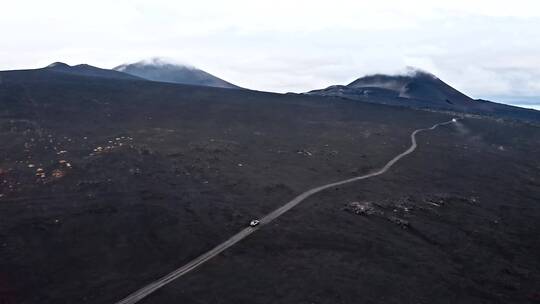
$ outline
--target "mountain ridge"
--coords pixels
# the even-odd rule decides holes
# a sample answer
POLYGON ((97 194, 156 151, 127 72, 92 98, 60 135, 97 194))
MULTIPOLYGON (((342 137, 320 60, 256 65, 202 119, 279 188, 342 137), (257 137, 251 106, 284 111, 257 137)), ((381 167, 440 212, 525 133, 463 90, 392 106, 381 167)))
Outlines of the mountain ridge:
POLYGON ((70 74, 85 76, 106 78, 119 79, 144 80, 142 78, 119 71, 112 70, 99 68, 88 64, 80 64, 72 66, 62 62, 55 62, 41 69, 46 70, 63 73, 70 74))

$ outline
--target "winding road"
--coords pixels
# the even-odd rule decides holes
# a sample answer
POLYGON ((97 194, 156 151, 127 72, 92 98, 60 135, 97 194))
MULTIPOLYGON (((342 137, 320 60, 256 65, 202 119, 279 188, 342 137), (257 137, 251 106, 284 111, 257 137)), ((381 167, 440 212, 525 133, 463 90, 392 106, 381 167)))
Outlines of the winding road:
POLYGON ((436 124, 429 128, 418 129, 411 133, 411 146, 405 151, 391 159, 385 166, 378 170, 368 174, 328 184, 311 189, 299 195, 289 202, 261 218, 258 226, 245 228, 224 242, 181 267, 134 292, 115 304, 131 304, 136 303, 165 285, 195 269, 206 262, 242 240, 254 232, 263 227, 299 204, 309 197, 326 189, 360 180, 366 179, 383 174, 389 170, 394 164, 407 155, 413 152, 417 148, 416 135, 421 132, 435 129, 440 126, 455 123, 456 119, 445 122, 436 124))

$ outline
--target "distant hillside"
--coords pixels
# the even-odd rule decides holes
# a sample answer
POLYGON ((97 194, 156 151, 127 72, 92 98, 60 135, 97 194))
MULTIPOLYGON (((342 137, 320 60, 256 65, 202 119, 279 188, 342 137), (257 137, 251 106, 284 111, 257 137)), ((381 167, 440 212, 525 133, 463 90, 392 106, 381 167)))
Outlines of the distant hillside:
POLYGON ((84 82, 88 83, 103 80, 139 81, 148 81, 138 77, 113 70, 103 69, 92 66, 86 64, 82 64, 73 66, 60 62, 56 62, 43 68, 20 70, 14 70, 0 71, 0 84, 5 83, 21 83, 36 82, 47 83, 60 81, 65 83, 84 82))
POLYGON ((94 77, 108 78, 119 79, 136 79, 141 80, 141 78, 133 75, 128 74, 113 70, 105 69, 98 68, 87 64, 81 64, 73 66, 60 62, 56 62, 43 69, 57 72, 71 74, 94 77))
POLYGON ((540 112, 483 100, 476 100, 460 92, 430 73, 415 70, 405 75, 387 75, 379 74, 366 76, 358 79, 347 85, 335 85, 324 89, 311 91, 306 94, 345 98, 359 101, 425 109, 442 110, 503 117, 509 118, 540 121, 540 112))
POLYGON ((153 59, 148 61, 142 61, 130 64, 124 64, 114 68, 114 70, 140 77, 150 80, 155 81, 175 83, 205 86, 225 88, 236 89, 241 88, 195 67, 188 66, 169 63, 159 59, 153 59))

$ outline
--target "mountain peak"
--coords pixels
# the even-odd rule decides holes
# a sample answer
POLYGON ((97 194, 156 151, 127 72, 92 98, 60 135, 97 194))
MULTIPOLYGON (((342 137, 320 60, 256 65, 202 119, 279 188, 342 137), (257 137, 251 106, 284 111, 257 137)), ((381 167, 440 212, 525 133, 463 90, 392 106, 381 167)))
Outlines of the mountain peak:
POLYGON ((62 62, 55 62, 47 66, 46 67, 46 68, 53 69, 66 69, 71 67, 67 64, 62 62))
POLYGON ((410 67, 409 66, 404 73, 391 75, 389 74, 373 74, 367 75, 357 79, 346 86, 353 87, 365 87, 370 86, 379 87, 381 86, 388 89, 398 89, 398 87, 401 87, 412 81, 440 82, 443 82, 433 74, 423 70, 410 67))
POLYGON ((473 99, 460 92, 444 82, 431 73, 421 70, 412 68, 408 68, 405 73, 395 75, 379 74, 368 75, 357 79, 349 84, 344 86, 334 86, 321 90, 310 91, 310 94, 329 96, 336 96, 359 100, 365 100, 371 102, 388 103, 402 105, 414 106, 424 108, 440 108, 456 110, 468 109, 472 107, 476 106, 473 99))
POLYGON ((123 71, 130 67, 138 67, 142 68, 147 67, 163 68, 174 69, 196 69, 194 66, 182 63, 175 62, 171 60, 160 57, 154 57, 142 60, 137 62, 129 64, 123 64, 118 66, 113 69, 119 71, 123 71))
POLYGON ((225 88, 233 88, 237 89, 240 88, 230 83, 204 71, 196 68, 190 65, 176 63, 159 57, 155 57, 129 64, 123 64, 114 68, 114 70, 122 72, 150 80, 154 81, 174 83, 193 85, 206 86, 225 88))

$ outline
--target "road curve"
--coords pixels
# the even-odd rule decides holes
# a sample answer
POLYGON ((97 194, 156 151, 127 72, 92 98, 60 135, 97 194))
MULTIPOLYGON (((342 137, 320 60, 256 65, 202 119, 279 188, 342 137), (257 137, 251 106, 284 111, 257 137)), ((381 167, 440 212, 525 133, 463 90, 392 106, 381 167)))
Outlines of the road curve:
POLYGON ((245 228, 224 242, 179 268, 159 279, 145 286, 117 302, 115 304, 131 304, 136 303, 165 285, 195 269, 206 262, 240 241, 267 224, 271 222, 309 197, 326 189, 356 181, 366 179, 383 174, 402 158, 411 153, 417 148, 416 135, 421 132, 434 129, 440 126, 453 123, 456 120, 452 120, 445 122, 436 124, 429 128, 418 129, 411 133, 411 146, 406 150, 389 161, 385 166, 378 170, 368 174, 328 184, 311 189, 299 195, 289 202, 261 218, 258 226, 245 228))

